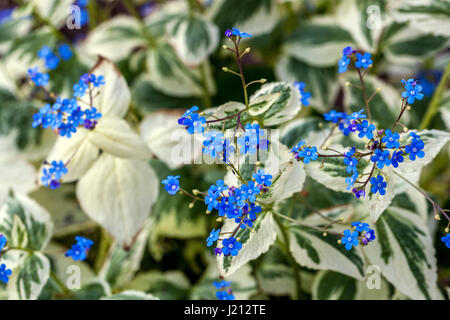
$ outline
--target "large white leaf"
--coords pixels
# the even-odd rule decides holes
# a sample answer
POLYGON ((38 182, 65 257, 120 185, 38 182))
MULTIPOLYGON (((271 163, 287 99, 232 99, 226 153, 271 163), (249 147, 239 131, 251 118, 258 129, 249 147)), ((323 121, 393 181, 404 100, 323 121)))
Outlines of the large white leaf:
POLYGON ((169 43, 174 47, 177 54, 184 63, 188 65, 198 65, 206 59, 216 48, 219 42, 219 32, 217 26, 207 20, 201 16, 196 14, 189 14, 185 16, 180 16, 179 19, 175 19, 170 22, 167 27, 169 38, 169 43))
POLYGON ((91 73, 95 74, 96 76, 103 75, 105 83, 100 89, 100 93, 94 97, 93 104, 99 111, 102 115, 103 118, 111 116, 122 117, 125 115, 129 107, 131 99, 131 94, 127 82, 116 66, 110 60, 100 57, 96 65, 92 68, 91 73))
POLYGON ((54 26, 62 27, 65 22, 69 16, 69 7, 73 4, 73 0, 31 0, 32 3, 37 9, 42 16, 50 21, 54 26))
MULTIPOLYGON (((260 214, 255 223, 253 228, 256 232, 250 232, 249 228, 241 229, 236 233, 235 237, 241 239, 239 240, 242 244, 242 247, 237 256, 226 256, 222 255, 218 256, 218 263, 221 276, 227 277, 232 274, 249 261, 257 258, 262 254, 268 251, 271 245, 275 242, 277 234, 275 223, 271 212, 260 214)), ((221 232, 233 232, 237 225, 234 221, 227 220, 223 227, 221 232)))
POLYGON ((91 168, 83 178, 81 178, 77 186, 77 197, 83 210, 87 213, 90 218, 101 225, 120 243, 130 243, 134 236, 143 226, 146 219, 150 215, 152 205, 156 200, 159 190, 159 182, 157 176, 151 167, 145 161, 123 159, 104 154, 91 168))
POLYGON ((433 242, 430 232, 424 219, 417 213, 394 207, 389 207, 378 220, 375 226, 376 240, 365 248, 366 254, 371 264, 379 266, 383 275, 398 289, 412 299, 442 299, 442 295, 437 286, 437 271, 435 253, 433 242))
POLYGON ((14 192, 25 193, 31 192, 36 186, 35 181, 37 176, 35 168, 30 164, 22 154, 20 154, 15 145, 15 139, 13 135, 7 136, 0 136, 0 150, 3 150, 0 154, 0 203, 1 205, 6 197, 7 197, 9 190, 13 190, 14 192))
POLYGON ((152 152, 156 155, 158 159, 164 161, 171 170, 173 170, 185 164, 196 163, 202 156, 202 138, 197 135, 189 135, 185 129, 178 124, 177 120, 181 114, 158 112, 147 116, 141 123, 141 135, 143 139, 152 152))
POLYGON ((95 28, 95 29, 88 33, 88 37, 82 44, 81 50, 92 56, 102 55, 114 61, 118 61, 125 58, 137 47, 145 45, 145 39, 141 34, 139 27, 139 22, 133 17, 120 15, 108 20, 95 28))
POLYGON ((151 152, 138 134, 134 132, 125 120, 114 117, 106 117, 100 121, 94 130, 89 135, 89 140, 100 149, 112 155, 123 158, 141 159, 150 158, 151 156, 151 152))
MULTIPOLYGON (((68 170, 68 173, 62 177, 64 182, 70 182, 78 179, 85 174, 90 167, 97 158, 100 150, 88 138, 90 132, 83 128, 79 128, 77 132, 69 139, 65 137, 58 137, 52 149, 46 159, 50 163, 54 160, 58 161, 60 160, 64 162, 68 170)), ((42 167, 39 171, 42 172, 42 167)))
MULTIPOLYGON (((290 250, 296 261, 301 265, 312 269, 327 270, 333 270, 348 275, 357 279, 362 279, 365 277, 364 260, 360 247, 353 248, 349 251, 345 249, 344 245, 338 244, 339 236, 328 234, 325 238, 322 232, 312 228, 295 224, 291 224, 289 228, 289 238, 290 250)), ((348 216, 352 213, 351 206, 339 207, 321 212, 326 216, 340 216, 344 215, 348 216)), ((304 222, 309 224, 318 226, 323 225, 325 220, 320 220, 315 215, 304 222)), ((341 232, 342 229, 330 228, 330 230, 341 232)))
MULTIPOLYGON (((32 253, 19 250, 12 250, 16 252, 9 252, 5 254, 5 258, 8 262, 8 255, 17 255, 18 257, 17 265, 14 266, 12 270, 13 271, 7 286, 8 299, 13 300, 36 300, 47 282, 50 274, 50 262, 48 258, 41 253, 36 251, 32 253)), ((6 266, 10 267, 9 264, 6 266)))
MULTIPOLYGON (((376 178, 379 174, 383 176, 384 180, 387 184, 386 189, 385 187, 386 194, 382 196, 379 192, 375 194, 371 193, 371 182, 367 183, 365 191, 366 195, 364 199, 367 207, 369 211, 372 221, 376 222, 380 216, 388 207, 391 203, 395 195, 395 190, 396 178, 390 167, 386 167, 388 168, 384 168, 382 172, 378 172, 378 170, 375 170, 373 176, 376 178)), ((366 168, 365 173, 369 173, 372 166, 372 164, 366 168)))

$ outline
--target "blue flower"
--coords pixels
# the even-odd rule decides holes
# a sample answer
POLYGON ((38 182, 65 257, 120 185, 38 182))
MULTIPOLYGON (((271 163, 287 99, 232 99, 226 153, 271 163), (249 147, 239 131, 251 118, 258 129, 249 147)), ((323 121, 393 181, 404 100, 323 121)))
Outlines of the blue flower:
POLYGON ((50 53, 45 59, 45 65, 48 69, 52 70, 56 69, 59 64, 60 60, 59 57, 52 53, 50 53))
POLYGON ((358 232, 354 231, 352 232, 349 230, 345 230, 344 233, 343 237, 341 239, 341 243, 344 244, 345 244, 345 249, 350 251, 353 246, 355 247, 358 246, 359 242, 358 237, 359 236, 358 232))
POLYGON ((49 174, 52 174, 54 177, 54 179, 59 180, 63 177, 61 176, 67 174, 68 170, 62 160, 61 160, 58 162, 54 160, 54 161, 51 162, 51 166, 49 169, 49 174))
POLYGON ((33 117, 32 127, 35 128, 41 125, 42 125, 43 128, 47 128, 52 124, 53 120, 53 116, 51 112, 51 108, 50 104, 46 104, 45 106, 39 109, 39 112, 34 114, 33 117))
POLYGON ((366 69, 371 65, 372 65, 371 54, 366 52, 363 56, 361 53, 356 53, 357 62, 356 60, 355 65, 357 68, 361 68, 362 67, 366 69))
POLYGON ((398 163, 400 163, 404 161, 403 155, 402 157, 403 152, 401 150, 399 151, 394 151, 391 158, 391 162, 394 168, 398 168, 398 163))
POLYGON ((50 47, 45 45, 38 51, 38 52, 37 56, 41 59, 46 59, 50 56, 54 54, 53 53, 50 47))
POLYGON ((235 299, 234 295, 225 291, 217 291, 216 293, 216 297, 220 300, 233 300, 235 299))
POLYGON ((214 242, 216 242, 219 238, 220 230, 222 229, 218 229, 217 232, 214 228, 210 233, 207 239, 206 238, 207 247, 208 247, 212 246, 214 242))
POLYGON ((205 118, 204 117, 200 117, 199 114, 195 113, 193 114, 192 114, 190 118, 185 118, 183 122, 183 125, 185 125, 187 130, 190 134, 199 133, 203 133, 204 131, 204 126, 203 126, 206 122, 205 118))
POLYGON ((361 119, 365 119, 366 117, 366 115, 362 113, 366 112, 365 111, 365 109, 362 109, 357 112, 353 112, 352 114, 348 116, 348 119, 355 120, 361 119))
POLYGON ((399 148, 400 146, 399 140, 400 136, 398 132, 392 133, 393 132, 389 129, 388 128, 385 132, 385 136, 382 138, 382 142, 386 144, 386 147, 391 149, 395 148, 399 148))
POLYGON ((204 140, 203 145, 204 145, 203 152, 205 154, 209 155, 213 158, 218 157, 219 155, 223 150, 224 145, 223 144, 223 140, 220 138, 216 138, 213 140, 204 140))
POLYGON ((370 224, 359 222, 361 221, 357 221, 357 222, 350 223, 355 227, 355 231, 359 232, 368 231, 370 230, 369 225, 370 224))
POLYGON ((300 99, 303 106, 309 106, 309 98, 311 97, 311 93, 307 92, 304 91, 305 87, 306 86, 304 82, 294 82, 294 86, 299 90, 300 94, 300 99))
POLYGON ((450 234, 446 234, 448 235, 441 237, 441 241, 444 242, 447 247, 450 248, 450 234))
POLYGON ((345 182, 347 185, 346 189, 349 190, 354 184, 359 175, 357 171, 355 171, 351 177, 347 177, 345 180, 345 182))
POLYGON ((311 161, 313 161, 317 160, 318 156, 317 149, 318 148, 314 147, 309 148, 307 147, 303 149, 299 154, 300 157, 303 157, 303 161, 306 165, 307 164, 311 161))
POLYGON ((413 140, 410 144, 405 147, 405 150, 406 154, 409 154, 409 157, 411 161, 415 161, 416 159, 416 157, 421 158, 425 157, 425 153, 422 149, 424 148, 424 143, 420 140, 413 140))
POLYGON ((253 36, 247 33, 243 32, 242 33, 239 29, 235 28, 232 28, 231 33, 232 31, 232 35, 238 36, 242 38, 252 37, 253 36))
POLYGON ((373 137, 373 130, 375 130, 375 125, 371 124, 366 120, 363 120, 362 123, 357 125, 357 129, 360 133, 358 135, 359 138, 363 138, 365 135, 370 141, 373 137))
POLYGON ((104 76, 102 75, 96 76, 93 74, 91 74, 90 77, 90 81, 93 85, 95 87, 101 87, 101 86, 106 84, 106 82, 104 80, 104 76))
POLYGON ((324 114, 324 117, 326 121, 331 121, 332 123, 336 123, 341 119, 345 117, 346 117, 345 113, 339 112, 334 111, 336 110, 332 110, 329 112, 324 114))
POLYGON ((381 169, 385 166, 383 165, 389 166, 391 163, 391 161, 389 157, 390 154, 388 150, 381 151, 380 149, 376 149, 375 152, 375 154, 371 157, 371 161, 375 163, 376 162, 377 162, 377 166, 380 170, 381 169))
POLYGON ((216 196, 212 190, 208 191, 208 195, 205 196, 205 203, 207 206, 207 211, 210 212, 218 206, 217 195, 216 196))
POLYGON ((222 253, 227 256, 228 255, 236 256, 241 248, 242 248, 242 243, 238 242, 235 237, 229 237, 231 238, 224 239, 222 242, 223 247, 222 249, 222 253))
POLYGON ((61 44, 58 48, 58 52, 59 54, 63 60, 68 60, 72 58, 73 54, 73 53, 69 45, 67 44, 61 44))
POLYGON ((60 136, 64 137, 71 138, 73 132, 74 133, 77 131, 76 127, 72 125, 74 124, 69 123, 65 124, 66 123, 62 123, 60 126, 58 131, 60 136))
POLYGON ((359 199, 361 197, 365 198, 365 192, 364 188, 359 189, 359 190, 355 188, 353 188, 352 191, 355 195, 355 197, 359 199))
POLYGON ((420 100, 422 100, 424 95, 421 93, 422 89, 422 85, 416 84, 416 80, 415 82, 414 79, 410 79, 406 82, 405 86, 405 90, 406 91, 402 92, 402 97, 407 99, 407 103, 409 104, 413 104, 415 100, 415 99, 420 100))
POLYGON ((358 164, 358 160, 356 158, 350 157, 344 157, 343 163, 347 165, 346 172, 347 170, 347 173, 355 172, 353 173, 357 172, 357 170, 356 165, 358 164))
POLYGON ((240 137, 237 139, 237 143, 240 148, 239 150, 241 154, 245 154, 249 153, 250 154, 254 154, 257 152, 257 148, 258 142, 257 138, 244 134, 244 135, 240 137))
POLYGON ((296 145, 291 149, 290 153, 299 153, 297 152, 301 151, 302 146, 305 144, 305 141, 301 140, 301 141, 296 144, 298 145, 296 145))
POLYGON ((72 257, 73 261, 81 260, 81 261, 85 260, 90 249, 94 242, 91 240, 83 237, 77 236, 76 237, 76 242, 65 254, 66 257, 72 257))
POLYGON ((224 280, 223 280, 219 282, 213 282, 214 286, 218 289, 223 289, 221 288, 229 287, 231 284, 231 282, 228 282, 224 280))
POLYGON ((265 171, 261 169, 259 169, 256 174, 255 172, 252 176, 256 181, 258 184, 267 186, 271 186, 272 182, 270 180, 272 179, 272 175, 265 173, 265 171))
POLYGON ((260 189, 253 181, 249 181, 247 185, 243 185, 241 188, 244 198, 248 200, 250 202, 255 202, 256 200, 256 195, 259 194, 260 190, 260 189))
POLYGON ((185 118, 189 117, 197 111, 199 110, 199 107, 198 106, 194 106, 189 109, 187 110, 186 111, 180 118, 181 120, 181 118, 185 118))
POLYGON ((387 184, 384 180, 383 176, 379 175, 375 178, 376 177, 372 177, 370 180, 370 184, 371 182, 372 186, 371 190, 373 194, 376 194, 377 192, 381 195, 385 195, 386 192, 385 189, 387 185, 387 184))
POLYGON ((376 237, 375 236, 375 231, 371 229, 367 230, 366 229, 366 233, 363 235, 363 239, 362 240, 365 245, 369 242, 374 241, 376 237))
POLYGON ((7 242, 7 241, 6 237, 2 234, 0 234, 0 252, 2 251, 5 246, 7 242))
POLYGON ((233 192, 233 195, 229 197, 229 201, 232 203, 237 203, 235 204, 239 207, 243 207, 244 205, 244 200, 246 200, 246 199, 241 189, 235 189, 231 192, 233 192))
POLYGON ((353 48, 350 46, 348 46, 344 48, 343 51, 343 56, 349 56, 353 54, 353 48))
POLYGON ((81 79, 78 83, 73 86, 74 94, 72 95, 76 98, 80 98, 84 96, 87 89, 88 89, 88 85, 84 82, 81 79))
POLYGON ((338 72, 341 73, 342 73, 346 72, 349 64, 350 60, 348 57, 344 56, 338 61, 339 68, 338 72))
POLYGON ((6 9, 0 10, 0 26, 4 23, 10 20, 14 11, 17 8, 10 8, 6 9))
POLYGON ((9 268, 8 270, 5 264, 1 264, 0 267, 0 280, 5 283, 7 283, 9 279, 9 277, 12 273, 12 272, 9 268))
POLYGON ((38 71, 38 67, 36 67, 32 69, 28 69, 28 76, 29 76, 31 81, 37 86, 46 86, 48 83, 49 79, 49 75, 45 73, 41 73, 38 71))
POLYGON ((165 190, 171 195, 175 195, 178 191, 180 188, 179 180, 180 176, 169 176, 164 180, 162 182, 165 186, 165 190))

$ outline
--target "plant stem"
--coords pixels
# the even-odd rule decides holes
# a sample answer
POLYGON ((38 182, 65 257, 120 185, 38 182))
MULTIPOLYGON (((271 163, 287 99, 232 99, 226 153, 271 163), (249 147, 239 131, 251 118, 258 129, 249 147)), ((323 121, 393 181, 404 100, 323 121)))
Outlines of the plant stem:
POLYGON ((279 243, 281 248, 287 256, 293 271, 296 287, 296 291, 293 298, 295 300, 299 300, 303 298, 301 286, 301 281, 299 271, 299 267, 293 256, 289 249, 290 245, 289 244, 289 237, 284 226, 276 214, 273 214, 274 219, 279 227, 284 240, 283 244, 280 240, 279 243))
POLYGON ((52 269, 50 272, 50 276, 60 288, 63 292, 65 294, 70 294, 70 291, 58 277, 54 272, 52 269))
POLYGON ((450 62, 449 62, 446 67, 445 71, 433 96, 429 106, 425 115, 420 125, 420 130, 422 130, 426 129, 437 112, 438 112, 439 104, 441 101, 447 82, 448 78, 450 75, 450 62))
POLYGON ((103 266, 106 259, 111 242, 111 240, 106 230, 105 229, 100 227, 101 231, 101 237, 99 250, 94 264, 94 268, 97 273, 99 273, 99 272, 103 266))
POLYGON ((372 122, 372 118, 368 100, 366 90, 364 83, 363 76, 361 73, 360 69, 358 68, 357 70, 361 84, 361 88, 363 95, 366 109, 369 120, 372 122))

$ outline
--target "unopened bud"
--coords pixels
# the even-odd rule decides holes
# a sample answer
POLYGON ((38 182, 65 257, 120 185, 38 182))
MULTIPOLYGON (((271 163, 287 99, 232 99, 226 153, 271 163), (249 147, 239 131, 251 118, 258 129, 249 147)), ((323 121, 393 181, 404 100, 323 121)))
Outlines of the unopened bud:
POLYGON ((238 238, 237 236, 236 241, 240 241, 241 240, 239 236, 238 238))
POLYGON ((404 127, 403 130, 405 132, 407 132, 409 129, 406 127, 404 127))
POLYGON ((193 189, 192 192, 194 195, 198 195, 199 191, 198 189, 193 189))
POLYGON ((262 84, 267 82, 267 79, 263 78, 261 80, 260 78, 260 83, 262 83, 262 84))
POLYGON ((340 239, 336 242, 339 244, 341 244, 341 240, 340 239))
POLYGON ((327 236, 327 232, 324 232, 323 235, 323 237, 326 237, 327 236))
POLYGON ((434 218, 439 221, 441 220, 439 214, 436 214, 434 218))
POLYGON ((318 125, 320 129, 321 128, 323 127, 323 123, 320 122, 318 125))
POLYGON ((248 53, 252 50, 251 49, 249 46, 248 48, 246 48, 244 52, 247 53, 248 53))
POLYGON ((222 219, 224 218, 220 217, 216 219, 217 222, 221 222, 224 220, 222 219))
POLYGON ((222 48, 226 50, 229 48, 225 45, 223 45, 222 48))
POLYGON ((446 233, 449 233, 450 231, 449 227, 446 227, 445 230, 446 233))
POLYGON ((327 146, 323 146, 322 149, 322 150, 327 151, 328 149, 328 147, 327 146))
POLYGON ((409 104, 406 108, 406 110, 410 111, 411 110, 411 106, 409 104))
POLYGON ((350 86, 352 84, 350 82, 346 82, 345 85, 346 86, 350 86))
POLYGON ((260 165, 261 167, 261 162, 259 161, 257 161, 255 165, 259 167, 260 165))
POLYGON ((191 204, 190 202, 189 207, 191 210, 194 206, 194 204, 192 203, 191 204))
POLYGON ((378 92, 381 92, 382 89, 381 88, 377 88, 376 91, 376 92, 380 93, 378 92))
POLYGON ((252 233, 255 233, 255 230, 254 229, 250 229, 251 234, 252 233))
POLYGON ((224 67, 221 69, 225 72, 228 72, 230 70, 226 67, 224 67))
POLYGON ((211 213, 211 211, 207 210, 206 213, 207 215, 211 213))

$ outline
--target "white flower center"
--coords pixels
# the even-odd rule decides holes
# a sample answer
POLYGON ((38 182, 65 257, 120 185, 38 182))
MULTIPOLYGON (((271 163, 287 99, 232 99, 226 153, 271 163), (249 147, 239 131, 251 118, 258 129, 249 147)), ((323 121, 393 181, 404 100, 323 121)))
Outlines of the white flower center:
POLYGON ((362 59, 362 63, 366 63, 366 59, 362 59))

